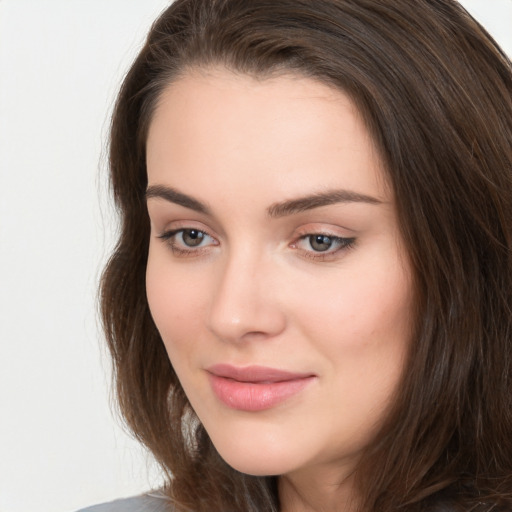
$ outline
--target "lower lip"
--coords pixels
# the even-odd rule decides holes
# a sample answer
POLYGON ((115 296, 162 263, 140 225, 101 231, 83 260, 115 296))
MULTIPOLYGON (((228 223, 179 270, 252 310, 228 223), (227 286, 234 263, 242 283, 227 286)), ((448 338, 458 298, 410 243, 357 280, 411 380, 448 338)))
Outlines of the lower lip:
POLYGON ((270 409, 285 401, 300 392, 314 380, 313 376, 277 382, 263 383, 243 382, 210 374, 209 377, 212 388, 219 400, 232 409, 255 412, 270 409))

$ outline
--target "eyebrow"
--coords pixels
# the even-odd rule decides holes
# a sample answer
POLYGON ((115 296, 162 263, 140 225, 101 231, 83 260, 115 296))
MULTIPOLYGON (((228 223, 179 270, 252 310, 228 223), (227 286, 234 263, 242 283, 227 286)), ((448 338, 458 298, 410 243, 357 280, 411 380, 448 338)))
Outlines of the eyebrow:
POLYGON ((211 214, 210 210, 207 205, 196 199, 190 196, 180 192, 173 188, 161 185, 152 185, 147 188, 145 195, 146 199, 155 198, 159 198, 195 211, 209 215, 211 214))
MULTIPOLYGON (((267 210, 267 214, 272 218, 277 218, 286 216, 333 204, 359 202, 375 205, 381 204, 383 202, 374 197, 343 189, 339 190, 337 189, 321 193, 316 193, 311 195, 272 204, 267 210)), ((206 215, 211 215, 211 210, 206 204, 196 199, 173 188, 162 185, 149 185, 145 194, 146 200, 152 198, 159 198, 206 215)))
POLYGON ((337 190, 314 194, 300 198, 275 203, 268 208, 268 213, 270 217, 282 217, 333 204, 359 202, 375 205, 381 204, 383 202, 374 197, 343 189, 337 190))

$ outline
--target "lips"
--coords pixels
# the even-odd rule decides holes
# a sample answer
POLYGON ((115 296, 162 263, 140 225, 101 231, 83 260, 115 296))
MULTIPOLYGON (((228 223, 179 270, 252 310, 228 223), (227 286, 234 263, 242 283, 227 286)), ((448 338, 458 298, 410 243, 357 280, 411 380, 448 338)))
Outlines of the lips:
POLYGON ((315 374, 290 372, 277 369, 259 366, 239 367, 224 364, 220 364, 207 368, 209 380, 213 391, 219 400, 232 409, 255 412, 269 409, 278 405, 299 393, 316 378, 315 374))

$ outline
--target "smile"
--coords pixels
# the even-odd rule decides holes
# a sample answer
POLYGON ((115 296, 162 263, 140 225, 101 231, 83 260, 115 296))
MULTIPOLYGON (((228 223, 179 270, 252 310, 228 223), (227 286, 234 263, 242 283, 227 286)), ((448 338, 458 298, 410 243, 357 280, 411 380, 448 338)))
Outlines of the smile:
POLYGON ((209 380, 213 391, 219 400, 230 408, 243 411, 255 412, 269 409, 276 406, 302 391, 307 386, 317 377, 312 374, 294 373, 266 367, 254 366, 239 368, 228 365, 216 365, 207 369, 209 380))

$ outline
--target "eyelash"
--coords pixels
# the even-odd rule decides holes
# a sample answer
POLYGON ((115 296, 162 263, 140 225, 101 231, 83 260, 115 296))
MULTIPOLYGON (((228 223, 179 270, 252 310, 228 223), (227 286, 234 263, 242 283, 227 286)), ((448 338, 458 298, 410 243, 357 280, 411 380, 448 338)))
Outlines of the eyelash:
MULTIPOLYGON (((309 233, 299 236, 289 247, 300 250, 304 258, 317 261, 325 261, 335 259, 337 254, 342 251, 347 251, 353 248, 357 238, 351 237, 349 238, 336 236, 329 233, 315 232, 317 233, 309 233), (328 238, 331 243, 339 246, 334 250, 330 250, 330 247, 324 251, 306 250, 298 248, 299 243, 309 240, 310 247, 313 237, 321 237, 328 238)), ((157 237, 167 244, 175 256, 180 257, 189 257, 200 256, 210 246, 218 245, 218 242, 204 246, 199 246, 195 249, 191 247, 187 249, 182 246, 179 246, 176 240, 177 235, 182 235, 188 232, 195 232, 203 237, 207 237, 213 240, 216 240, 205 231, 193 228, 177 228, 179 229, 168 230, 157 237)))
POLYGON ((291 248, 297 248, 299 243, 305 241, 311 248, 312 239, 315 237, 321 237, 328 238, 332 245, 337 245, 337 248, 332 251, 330 247, 324 251, 306 250, 302 250, 302 256, 308 259, 319 261, 327 261, 336 259, 340 252, 344 252, 353 248, 356 241, 356 237, 341 237, 327 233, 318 232, 314 233, 308 233, 299 237, 296 241, 291 244, 291 248))
MULTIPOLYGON (((204 237, 208 237, 214 240, 214 238, 205 231, 193 228, 177 228, 179 229, 170 230, 163 233, 158 236, 158 238, 165 242, 170 248, 173 253, 177 256, 185 257, 189 256, 199 256, 207 247, 199 247, 195 249, 191 248, 187 249, 183 247, 178 246, 176 240, 176 235, 183 234, 187 232, 196 232, 204 237)), ((217 243, 210 245, 219 245, 217 243)))

